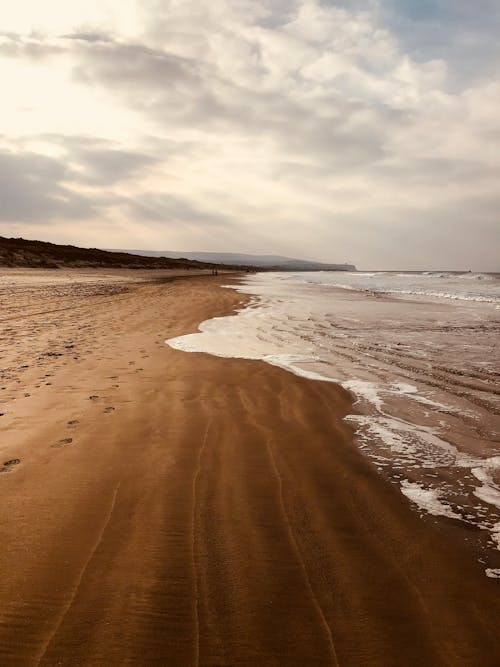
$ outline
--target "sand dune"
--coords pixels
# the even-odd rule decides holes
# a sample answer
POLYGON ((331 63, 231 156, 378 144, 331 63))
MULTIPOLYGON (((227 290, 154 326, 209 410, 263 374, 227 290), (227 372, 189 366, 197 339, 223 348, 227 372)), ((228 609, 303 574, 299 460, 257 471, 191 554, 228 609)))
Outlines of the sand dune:
POLYGON ((0 665, 183 665, 306 666, 498 665, 500 660, 498 581, 487 579, 471 554, 450 535, 420 520, 405 498, 379 476, 352 443, 351 431, 341 418, 352 408, 349 395, 333 384, 309 381, 263 363, 189 354, 168 348, 163 339, 195 330, 201 320, 232 311, 242 296, 217 286, 228 278, 194 277, 132 284, 107 277, 108 292, 96 277, 86 282, 87 288, 49 285, 34 277, 2 292, 1 464, 6 473, 0 475, 0 665))

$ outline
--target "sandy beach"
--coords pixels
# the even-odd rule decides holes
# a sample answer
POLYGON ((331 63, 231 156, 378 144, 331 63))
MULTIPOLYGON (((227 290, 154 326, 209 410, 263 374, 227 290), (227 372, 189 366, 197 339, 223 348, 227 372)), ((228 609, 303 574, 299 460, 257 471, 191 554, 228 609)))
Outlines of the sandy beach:
POLYGON ((164 339, 196 331, 201 320, 229 314, 248 297, 220 287, 229 276, 123 271, 3 271, 0 282, 1 323, 0 444, 0 665, 58 665, 279 666, 495 666, 500 664, 498 580, 488 579, 463 542, 418 517, 407 499, 384 479, 353 443, 352 429, 342 418, 353 411, 351 394, 334 384, 308 380, 262 362, 220 358, 170 349, 164 339))

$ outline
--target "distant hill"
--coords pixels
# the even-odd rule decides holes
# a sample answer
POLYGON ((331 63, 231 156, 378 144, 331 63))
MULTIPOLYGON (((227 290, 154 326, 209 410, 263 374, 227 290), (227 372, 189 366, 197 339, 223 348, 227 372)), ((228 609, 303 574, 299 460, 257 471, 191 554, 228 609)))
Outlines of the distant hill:
POLYGON ((70 245, 60 245, 42 241, 0 237, 0 266, 7 267, 56 268, 62 267, 75 268, 99 267, 106 268, 154 269, 222 268, 236 270, 280 270, 284 271, 355 270, 354 265, 342 264, 328 264, 280 256, 227 253, 157 251, 127 250, 104 250, 93 248, 82 248, 70 245))
POLYGON ((7 267, 54 268, 64 267, 69 268, 93 268, 163 269, 220 268, 240 270, 244 267, 227 265, 223 267, 206 261, 197 261, 186 258, 180 259, 152 256, 140 256, 136 253, 106 251, 98 249, 89 249, 68 245, 59 245, 47 242, 21 239, 0 237, 0 266, 7 267))
POLYGON ((251 266, 270 269, 280 269, 286 271, 317 271, 321 270, 330 271, 356 271, 356 266, 348 264, 330 264, 292 258, 283 256, 240 254, 236 253, 198 252, 149 251, 145 250, 121 250, 116 252, 125 252, 142 256, 154 257, 183 258, 199 261, 242 266, 251 266))

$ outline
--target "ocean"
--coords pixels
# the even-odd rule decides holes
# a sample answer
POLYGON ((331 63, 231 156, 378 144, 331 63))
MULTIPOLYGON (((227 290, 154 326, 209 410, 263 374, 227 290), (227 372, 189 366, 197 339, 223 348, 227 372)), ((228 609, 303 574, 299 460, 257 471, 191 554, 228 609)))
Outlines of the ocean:
POLYGON ((307 273, 252 273, 230 288, 251 296, 248 304, 234 315, 202 322, 197 333, 166 341, 174 348, 222 356, 261 360, 314 380, 338 382, 355 396, 354 413, 346 418, 353 425, 357 445, 379 470, 407 497, 416 511, 444 522, 471 544, 489 577, 500 577, 500 353, 500 274, 433 272, 315 272, 307 273))

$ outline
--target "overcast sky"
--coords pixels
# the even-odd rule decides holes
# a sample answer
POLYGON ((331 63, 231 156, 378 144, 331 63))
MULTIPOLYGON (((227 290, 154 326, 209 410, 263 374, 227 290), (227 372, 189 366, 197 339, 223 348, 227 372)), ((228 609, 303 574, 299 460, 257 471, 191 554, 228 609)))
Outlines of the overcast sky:
POLYGON ((281 254, 320 260, 357 263, 358 268, 434 268, 500 270, 500 2, 493 0, 261 0, 0 0, 0 234, 85 246, 281 254))

